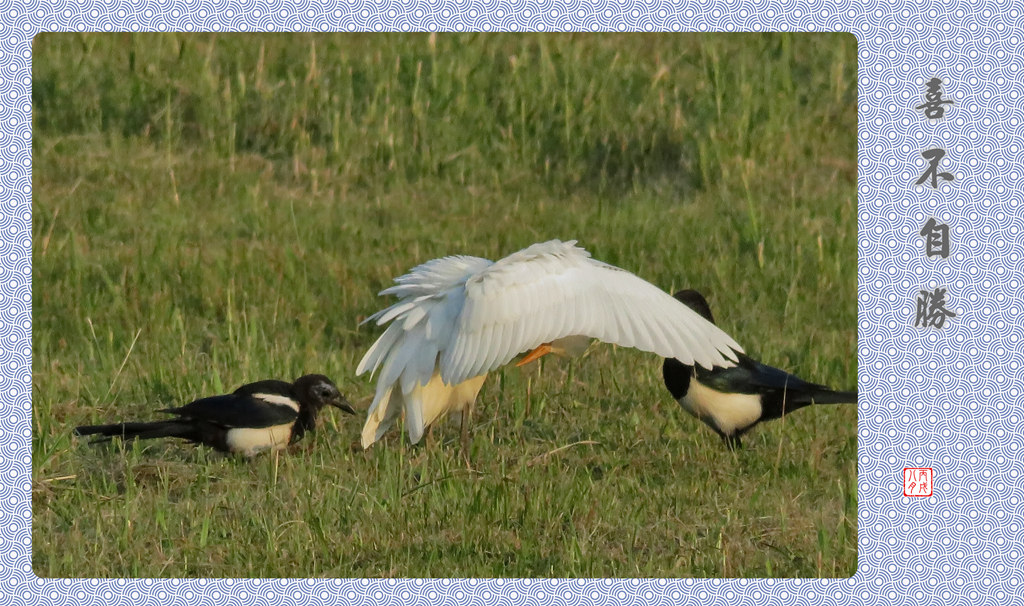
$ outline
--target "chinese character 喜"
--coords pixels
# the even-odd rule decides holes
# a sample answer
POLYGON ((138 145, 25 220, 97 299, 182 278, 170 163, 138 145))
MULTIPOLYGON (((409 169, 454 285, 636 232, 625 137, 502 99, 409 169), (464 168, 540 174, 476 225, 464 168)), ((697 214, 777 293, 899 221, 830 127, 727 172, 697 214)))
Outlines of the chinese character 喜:
POLYGON ((915 322, 915 327, 922 327, 931 326, 941 330, 947 317, 956 317, 956 314, 950 311, 944 307, 945 303, 946 288, 937 288, 933 291, 921 290, 917 300, 917 306, 915 322))
POLYGON ((942 104, 953 104, 953 101, 942 99, 942 94, 941 87, 942 81, 938 78, 933 78, 927 82, 927 91, 925 95, 925 103, 914 108, 917 109, 924 109, 926 117, 930 119, 941 119, 944 115, 945 109, 942 104))
POLYGON ((949 254, 949 227, 945 224, 938 224, 934 218, 930 218, 920 231, 920 235, 926 239, 926 254, 928 257, 937 256, 947 258, 949 254))

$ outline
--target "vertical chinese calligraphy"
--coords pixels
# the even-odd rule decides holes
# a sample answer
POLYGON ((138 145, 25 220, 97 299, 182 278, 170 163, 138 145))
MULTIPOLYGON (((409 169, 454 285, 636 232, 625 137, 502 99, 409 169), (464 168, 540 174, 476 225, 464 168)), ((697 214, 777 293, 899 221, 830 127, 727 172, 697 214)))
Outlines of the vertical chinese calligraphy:
MULTIPOLYGON (((953 318, 957 315, 946 308, 946 287, 937 287, 933 290, 921 289, 916 300, 915 327, 930 327, 941 329, 949 318, 953 318)), ((925 240, 925 252, 928 258, 936 256, 946 259, 950 252, 949 225, 938 223, 933 216, 922 227, 920 234, 925 240)), ((926 82, 925 102, 915 107, 916 110, 923 110, 927 118, 936 120, 944 118, 947 105, 952 105, 954 101, 943 98, 942 79, 934 77, 926 82)), ((938 179, 949 182, 955 180, 952 172, 939 172, 939 164, 946 153, 942 148, 931 148, 920 153, 929 163, 924 173, 915 181, 914 185, 921 185, 927 182, 934 189, 938 189, 938 179)))
MULTIPOLYGON (((942 98, 941 79, 933 77, 927 83, 927 89, 925 95, 925 103, 914 108, 917 109, 924 109, 925 116, 930 119, 943 119, 946 108, 942 105, 954 103, 953 101, 942 98)), ((938 148, 932 148, 920 153, 929 163, 928 167, 914 185, 921 185, 930 179, 930 184, 933 189, 937 189, 940 176, 945 181, 953 181, 954 177, 950 172, 938 172, 938 164, 945 155, 945 150, 938 148)))

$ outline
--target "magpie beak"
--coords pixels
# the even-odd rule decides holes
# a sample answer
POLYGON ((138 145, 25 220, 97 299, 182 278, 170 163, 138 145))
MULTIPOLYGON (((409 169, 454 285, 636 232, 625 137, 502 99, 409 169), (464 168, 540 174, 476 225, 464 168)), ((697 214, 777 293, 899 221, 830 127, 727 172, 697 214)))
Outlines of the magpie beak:
POLYGON ((300 439, 306 432, 315 430, 318 412, 328 404, 353 415, 355 411, 330 379, 320 374, 304 375, 291 383, 278 380, 266 380, 243 385, 232 393, 199 399, 180 407, 158 410, 176 418, 150 422, 130 422, 76 427, 75 434, 101 436, 93 442, 107 441, 116 436, 126 440, 172 437, 210 446, 220 451, 251 456, 267 450, 280 450, 300 439))
MULTIPOLYGON (((728 368, 716 367, 709 369, 687 365, 675 359, 666 359, 663 364, 663 376, 666 387, 686 411, 700 419, 718 434, 730 449, 741 448, 740 436, 761 421, 779 418, 797 409, 814 404, 857 403, 857 391, 834 391, 825 386, 809 383, 792 374, 761 363, 741 353, 737 353, 738 361, 736 365, 728 368)), ((714 324, 710 308, 702 295, 693 289, 676 292, 675 297, 714 324)))

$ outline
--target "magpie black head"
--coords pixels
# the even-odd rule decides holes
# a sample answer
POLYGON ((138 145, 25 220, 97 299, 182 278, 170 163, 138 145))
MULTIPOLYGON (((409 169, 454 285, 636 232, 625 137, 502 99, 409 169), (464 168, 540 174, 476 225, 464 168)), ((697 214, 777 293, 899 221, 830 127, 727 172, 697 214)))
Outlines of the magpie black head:
POLYGON ((293 388, 299 399, 300 406, 312 406, 316 411, 327 405, 333 406, 350 414, 355 414, 355 411, 330 379, 323 375, 318 374, 304 375, 294 381, 293 388))
POLYGON ((710 322, 715 323, 709 306, 705 298, 696 290, 687 289, 676 292, 673 296, 678 300, 686 305, 710 322))

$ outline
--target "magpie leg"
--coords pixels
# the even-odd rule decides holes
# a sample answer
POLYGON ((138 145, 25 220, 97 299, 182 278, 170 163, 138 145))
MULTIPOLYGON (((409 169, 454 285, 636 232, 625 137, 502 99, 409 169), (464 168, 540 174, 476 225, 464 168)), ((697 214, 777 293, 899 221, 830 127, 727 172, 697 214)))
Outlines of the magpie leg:
POLYGON ((725 444, 728 449, 733 452, 737 451, 742 449, 742 445, 739 435, 724 435, 723 433, 722 437, 725 444))

